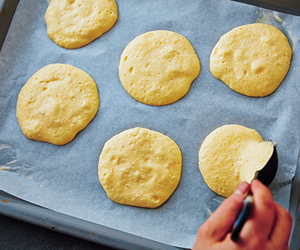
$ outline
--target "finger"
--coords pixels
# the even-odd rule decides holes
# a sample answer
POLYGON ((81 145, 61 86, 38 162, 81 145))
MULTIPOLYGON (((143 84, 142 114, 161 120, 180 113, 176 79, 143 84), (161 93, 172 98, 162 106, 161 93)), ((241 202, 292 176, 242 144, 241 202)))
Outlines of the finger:
POLYGON ((275 217, 276 210, 272 195, 269 189, 258 180, 251 181, 250 187, 253 194, 254 202, 253 211, 248 220, 241 231, 240 236, 243 238, 255 236, 264 241, 267 241, 268 238, 272 229, 273 224, 275 217))
POLYGON ((244 197, 248 194, 249 190, 249 184, 243 181, 238 187, 234 193, 228 198, 224 200, 220 206, 216 210, 205 223, 205 227, 207 230, 206 234, 215 242, 221 241, 226 237, 227 233, 231 231, 233 225, 242 208, 244 197))
POLYGON ((273 225, 273 229, 270 235, 270 240, 273 244, 275 246, 279 249, 288 249, 289 240, 290 238, 293 224, 293 220, 291 214, 281 206, 279 204, 275 203, 276 212, 276 216, 275 221, 273 225))

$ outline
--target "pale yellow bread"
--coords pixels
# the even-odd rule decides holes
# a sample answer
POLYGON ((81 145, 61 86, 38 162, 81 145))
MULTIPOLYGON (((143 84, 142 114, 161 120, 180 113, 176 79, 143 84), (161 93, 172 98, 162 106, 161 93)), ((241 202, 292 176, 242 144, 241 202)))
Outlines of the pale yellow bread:
POLYGON ((170 31, 159 30, 145 33, 137 37, 128 44, 121 56, 119 68, 119 76, 122 84, 126 91, 135 99, 140 102, 151 105, 166 105, 175 102, 187 94, 194 79, 199 75, 200 69, 200 63, 198 57, 191 44, 185 37, 170 31))
POLYGON ((75 49, 86 45, 90 43, 112 28, 118 19, 118 8, 115 0, 51 0, 45 14, 45 19, 47 27, 47 33, 50 39, 60 46, 69 49, 75 49))
POLYGON ((269 95, 275 91, 284 79, 289 69, 292 52, 287 38, 280 30, 270 25, 259 23, 242 26, 235 28, 222 36, 212 51, 210 59, 210 68, 211 72, 216 78, 221 80, 233 90, 246 96, 259 97, 263 97, 269 95))
POLYGON ((273 152, 273 145, 271 141, 264 141, 257 131, 240 125, 225 125, 215 130, 207 136, 201 146, 199 153, 199 165, 200 171, 206 183, 211 190, 222 196, 226 197, 230 196, 241 182, 245 181, 249 183, 254 179, 256 171, 262 169, 268 161, 273 152))
POLYGON ((100 155, 98 169, 99 179, 102 186, 110 199, 121 204, 142 207, 154 208, 159 206, 167 200, 175 190, 181 178, 182 158, 181 151, 175 142, 168 137, 158 132, 143 128, 136 128, 126 130, 115 136, 106 142, 100 155))
POLYGON ((97 113, 99 105, 99 99, 97 87, 93 79, 88 74, 81 70, 70 65, 60 64, 51 64, 41 69, 34 74, 23 87, 19 94, 16 113, 21 128, 23 132, 29 139, 51 143, 57 145, 62 145, 71 141, 79 131, 85 128, 97 113))

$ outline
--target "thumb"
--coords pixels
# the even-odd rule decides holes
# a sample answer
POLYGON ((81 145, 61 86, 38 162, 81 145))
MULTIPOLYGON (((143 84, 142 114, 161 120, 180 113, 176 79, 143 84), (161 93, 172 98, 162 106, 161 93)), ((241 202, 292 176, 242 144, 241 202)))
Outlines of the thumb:
POLYGON ((222 202, 222 203, 206 222, 209 223, 208 228, 210 228, 210 237, 214 238, 215 241, 222 241, 225 237, 227 233, 231 230, 234 223, 242 208, 244 200, 249 191, 250 187, 249 183, 243 182, 237 188, 233 194, 222 202))

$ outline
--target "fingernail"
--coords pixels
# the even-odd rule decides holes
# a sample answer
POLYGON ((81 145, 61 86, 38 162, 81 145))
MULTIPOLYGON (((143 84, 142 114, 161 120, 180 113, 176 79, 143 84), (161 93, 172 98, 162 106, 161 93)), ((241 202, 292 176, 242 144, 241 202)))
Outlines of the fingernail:
POLYGON ((237 188, 234 193, 239 195, 246 196, 244 195, 248 194, 249 188, 249 184, 246 182, 242 182, 237 188))

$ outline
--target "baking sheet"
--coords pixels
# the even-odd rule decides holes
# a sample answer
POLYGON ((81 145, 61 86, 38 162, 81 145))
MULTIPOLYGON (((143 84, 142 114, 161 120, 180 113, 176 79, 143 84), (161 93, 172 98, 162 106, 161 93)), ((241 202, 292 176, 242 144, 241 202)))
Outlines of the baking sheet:
POLYGON ((299 17, 268 11, 256 7, 225 0, 181 1, 118 1, 119 13, 119 20, 111 30, 89 45, 76 50, 67 50, 59 47, 47 37, 44 14, 48 5, 47 1, 29 0, 21 0, 19 4, 0 56, 0 189, 21 198, 52 210, 170 245, 188 248, 192 247, 198 227, 207 219, 210 204, 217 196, 207 188, 198 169, 198 152, 204 138, 217 127, 227 124, 239 124, 255 129, 266 139, 273 139, 278 143, 279 171, 270 187, 276 200, 288 209, 292 179, 295 171, 300 143, 299 122, 299 100, 298 73, 299 59, 297 52, 300 33, 298 28, 299 17), (108 199, 98 180, 97 171, 98 158, 105 142, 120 131, 137 126, 145 127, 165 134, 173 139, 181 148, 183 156, 183 169, 181 181, 176 191, 166 203, 157 209, 146 209, 118 205, 108 199), (59 146, 29 140, 22 133, 15 116, 15 110, 18 93, 26 82, 37 70, 50 63, 66 63, 82 69, 91 75, 97 84, 100 97, 100 108, 94 120, 67 145, 59 146), (198 54, 201 64, 200 76, 194 81, 188 94, 176 103, 161 107, 148 106, 134 100, 124 90, 118 78, 118 68, 120 56, 126 45, 135 37, 148 31, 161 29, 174 31, 188 38, 198 54), (209 58, 211 50, 222 34, 237 26, 257 21, 270 23, 281 29, 288 37, 294 52, 289 73, 277 91, 265 98, 252 98, 241 95, 231 90, 223 83, 212 76, 209 70, 209 58))
POLYGON ((60 213, 32 204, 0 191, 0 214, 4 215, 51 230, 96 243, 100 244, 99 249, 102 249, 102 246, 108 246, 114 249, 133 250, 179 250, 179 248, 136 236, 125 232, 113 229, 80 219, 60 213))
POLYGON ((234 0, 232 1, 237 1, 245 3, 254 5, 265 8, 290 14, 298 15, 299 17, 300 13, 300 2, 297 0, 234 0))

